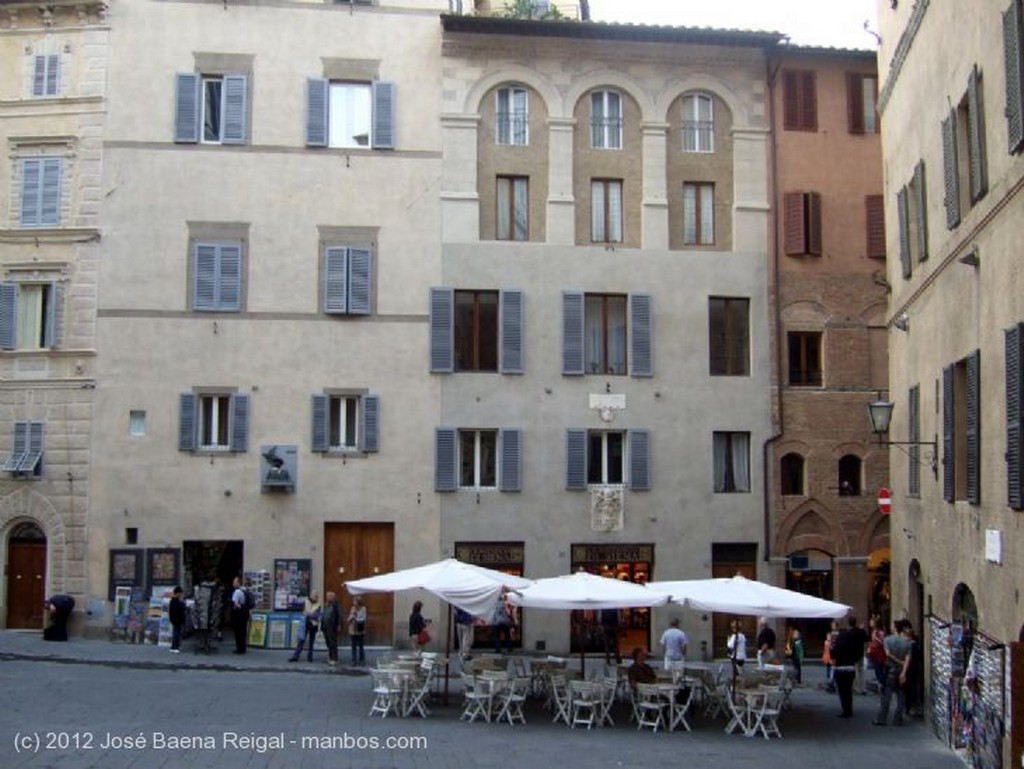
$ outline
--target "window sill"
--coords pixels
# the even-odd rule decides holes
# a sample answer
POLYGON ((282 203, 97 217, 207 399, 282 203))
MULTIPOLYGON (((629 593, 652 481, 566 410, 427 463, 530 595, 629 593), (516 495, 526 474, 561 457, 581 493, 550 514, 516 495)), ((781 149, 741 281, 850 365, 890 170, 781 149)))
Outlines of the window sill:
POLYGON ((99 241, 101 237, 99 228, 84 227, 80 228, 62 227, 38 227, 34 228, 0 229, 0 242, 5 243, 30 244, 39 241, 49 243, 82 243, 99 241))

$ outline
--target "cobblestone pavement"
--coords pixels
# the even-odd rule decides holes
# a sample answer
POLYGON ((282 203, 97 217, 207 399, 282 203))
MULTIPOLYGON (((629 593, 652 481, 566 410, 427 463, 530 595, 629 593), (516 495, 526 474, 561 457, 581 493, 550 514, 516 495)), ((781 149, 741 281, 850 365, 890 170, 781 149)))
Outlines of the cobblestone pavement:
MULTIPOLYGON (((166 649, 75 638, 67 643, 43 643, 37 633, 0 631, 0 680, 5 702, 0 719, 0 769, 118 769, 122 767, 180 767, 191 769, 359 767, 417 769, 507 766, 523 762, 531 769, 586 769, 687 766, 709 769, 784 768, 844 769, 876 760, 901 769, 960 769, 964 764, 918 720, 900 728, 871 726, 877 702, 874 696, 856 697, 854 719, 837 719, 837 698, 810 685, 794 691, 793 706, 781 719, 784 740, 725 735, 722 720, 692 718, 693 733, 639 733, 619 708, 614 727, 585 731, 554 724, 538 702, 527 705, 527 725, 466 723, 459 720, 461 694, 453 681, 447 706, 436 701, 430 718, 369 718, 370 682, 365 671, 344 666, 329 668, 323 661, 287 663, 287 651, 251 650, 247 655, 233 655, 226 643, 213 655, 194 654, 188 644, 180 655, 166 649)), ((807 677, 821 676, 821 670, 811 668, 807 677)))

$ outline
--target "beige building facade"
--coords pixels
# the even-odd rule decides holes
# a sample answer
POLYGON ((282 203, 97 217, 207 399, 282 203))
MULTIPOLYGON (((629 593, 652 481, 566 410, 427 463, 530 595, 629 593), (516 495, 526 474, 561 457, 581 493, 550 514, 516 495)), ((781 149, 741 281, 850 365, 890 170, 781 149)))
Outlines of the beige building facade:
POLYGON ((909 616, 922 639, 928 716, 937 734, 979 766, 1018 765, 1024 741, 1019 643, 1024 623, 1018 592, 1024 546, 1020 533, 1021 497, 1020 407, 1022 302, 1019 245, 1024 225, 1022 135, 1021 3, 1014 0, 975 3, 967 17, 948 4, 919 0, 913 3, 880 3, 880 91, 885 167, 888 260, 889 303, 890 399, 895 405, 889 438, 916 444, 890 452, 893 489, 893 614, 909 616), (948 704, 968 689, 977 697, 977 707, 965 714, 948 704))

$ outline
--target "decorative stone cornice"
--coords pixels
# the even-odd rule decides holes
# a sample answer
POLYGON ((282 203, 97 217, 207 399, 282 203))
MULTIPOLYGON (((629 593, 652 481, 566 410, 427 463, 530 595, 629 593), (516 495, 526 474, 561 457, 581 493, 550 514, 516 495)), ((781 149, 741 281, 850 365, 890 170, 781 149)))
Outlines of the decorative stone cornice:
POLYGON ((913 8, 909 22, 900 37, 891 61, 888 74, 878 100, 878 108, 879 114, 884 113, 886 106, 894 88, 929 5, 930 0, 917 0, 913 8))

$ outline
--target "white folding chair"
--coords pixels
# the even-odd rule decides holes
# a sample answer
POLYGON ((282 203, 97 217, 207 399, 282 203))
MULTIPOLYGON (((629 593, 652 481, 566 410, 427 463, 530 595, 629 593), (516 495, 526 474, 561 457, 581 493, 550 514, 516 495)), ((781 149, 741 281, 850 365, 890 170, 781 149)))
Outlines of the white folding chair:
POLYGON ((617 675, 607 675, 600 684, 600 709, 598 721, 598 726, 614 726, 614 721, 611 715, 611 710, 616 698, 619 686, 619 679, 617 675))
POLYGON ((392 671, 377 669, 371 669, 371 678, 373 689, 374 699, 368 716, 379 715, 384 718, 391 714, 400 715, 399 710, 402 691, 401 685, 396 679, 392 671))
POLYGON ((782 711, 785 699, 785 692, 780 688, 771 688, 766 690, 761 709, 760 716, 757 722, 757 727, 766 739, 774 736, 782 739, 782 734, 777 724, 782 711))
POLYGON ((548 679, 550 702, 554 714, 552 722, 556 723, 560 721, 571 726, 571 702, 568 678, 563 674, 553 674, 548 679))
POLYGON ((463 711, 459 719, 472 722, 479 718, 489 721, 489 711, 490 691, 484 691, 484 686, 478 687, 477 678, 469 674, 462 674, 462 678, 464 698, 463 711))
POLYGON ((664 715, 664 710, 666 703, 662 696, 660 688, 655 684, 638 683, 636 693, 637 728, 651 727, 655 733, 665 726, 664 715))
POLYGON ((589 729, 593 727, 599 715, 600 703, 596 682, 574 680, 569 682, 569 689, 572 712, 570 725, 573 729, 577 724, 584 725, 589 729))
POLYGON ((517 721, 525 724, 525 717, 522 709, 531 685, 531 679, 527 676, 518 676, 510 681, 501 696, 499 710, 495 720, 499 722, 506 720, 511 726, 517 721))
POLYGON ((434 664, 432 660, 424 658, 419 668, 417 677, 411 679, 408 683, 409 689, 403 715, 408 716, 417 711, 421 717, 426 717, 431 713, 426 705, 430 695, 430 687, 434 664))
POLYGON ((691 728, 686 717, 692 702, 694 696, 695 688, 693 685, 681 685, 677 684, 673 695, 674 699, 670 710, 671 718, 671 722, 668 729, 672 731, 681 726, 690 732, 691 728))

